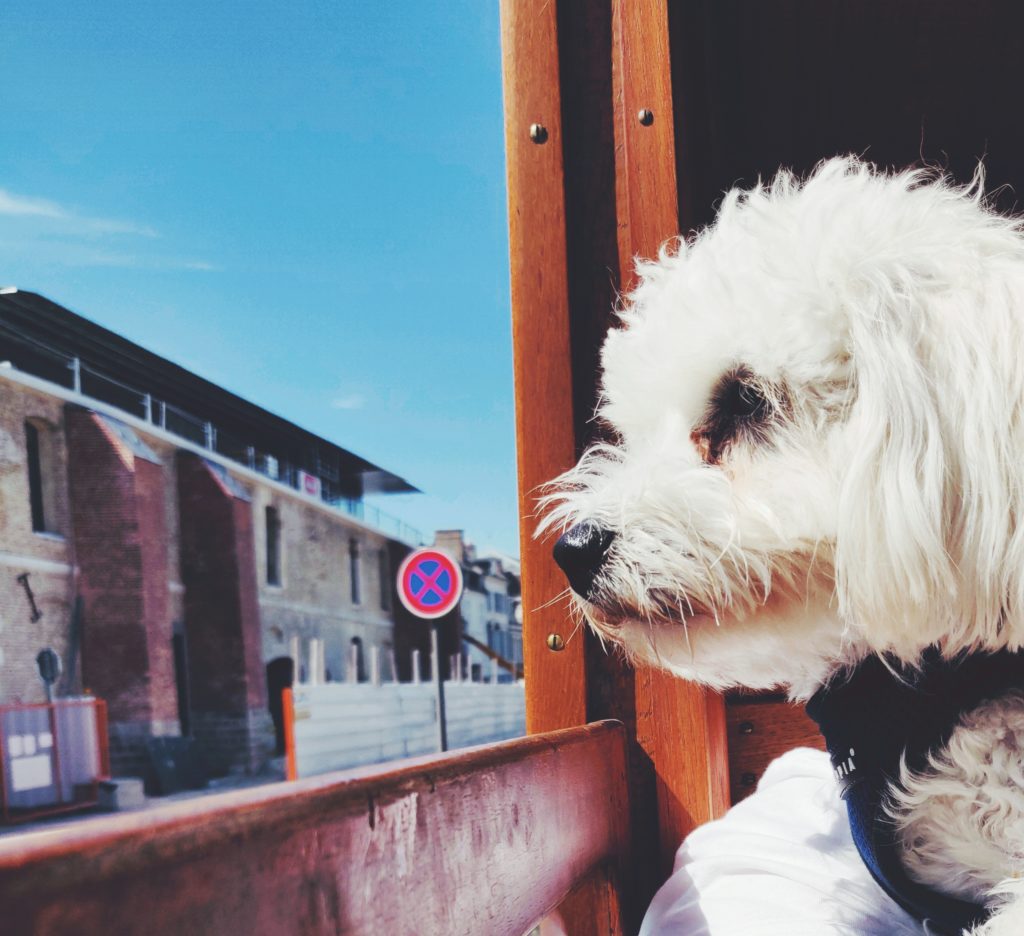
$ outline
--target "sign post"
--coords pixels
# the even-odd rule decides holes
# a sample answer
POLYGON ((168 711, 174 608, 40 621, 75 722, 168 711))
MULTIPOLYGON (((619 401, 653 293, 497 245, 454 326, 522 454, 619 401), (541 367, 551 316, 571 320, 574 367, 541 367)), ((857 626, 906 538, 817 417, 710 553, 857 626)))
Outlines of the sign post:
POLYGON ((439 751, 447 751, 447 740, 443 677, 440 653, 439 619, 458 606, 463 588, 462 572, 458 565, 446 552, 433 548, 421 548, 410 553, 400 566, 397 577, 397 591, 403 605, 412 615, 431 622, 431 644, 435 674, 439 751))
POLYGON ((441 668, 439 664, 440 659, 439 652, 439 626, 437 621, 431 621, 431 651, 434 658, 439 663, 435 667, 436 678, 435 682, 439 752, 447 752, 446 712, 445 707, 444 686, 441 668))

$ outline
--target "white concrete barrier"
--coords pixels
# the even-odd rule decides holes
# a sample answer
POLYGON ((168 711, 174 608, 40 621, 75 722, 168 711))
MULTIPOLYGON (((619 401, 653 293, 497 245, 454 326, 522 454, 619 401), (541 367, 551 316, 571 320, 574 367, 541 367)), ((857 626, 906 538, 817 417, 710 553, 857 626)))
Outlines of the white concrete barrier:
MULTIPOLYGON (((343 683, 316 685, 296 685, 293 690, 295 767, 298 778, 437 751, 435 687, 428 683, 388 683, 383 685, 343 683)), ((525 705, 523 684, 445 683, 448 745, 451 749, 521 736, 525 733, 525 705)))

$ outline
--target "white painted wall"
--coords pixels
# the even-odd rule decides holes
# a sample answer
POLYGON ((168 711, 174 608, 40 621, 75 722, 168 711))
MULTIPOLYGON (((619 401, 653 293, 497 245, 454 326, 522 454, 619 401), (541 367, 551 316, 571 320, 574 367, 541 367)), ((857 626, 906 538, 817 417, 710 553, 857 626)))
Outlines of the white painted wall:
MULTIPOLYGON (((434 684, 390 683, 382 685, 333 683, 315 686, 295 686, 293 693, 295 717, 294 729, 297 775, 302 777, 438 751, 434 684)), ((525 733, 525 704, 523 684, 445 683, 448 745, 451 749, 521 736, 525 733)))

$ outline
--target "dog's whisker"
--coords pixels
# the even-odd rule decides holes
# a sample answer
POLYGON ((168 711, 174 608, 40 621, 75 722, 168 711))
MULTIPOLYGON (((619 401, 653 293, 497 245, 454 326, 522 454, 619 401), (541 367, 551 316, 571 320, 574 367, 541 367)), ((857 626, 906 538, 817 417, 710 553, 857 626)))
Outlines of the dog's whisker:
POLYGON ((576 620, 574 628, 565 640, 565 646, 568 646, 579 631, 585 619, 581 612, 579 619, 576 620))
POLYGON ((680 617, 687 649, 691 662, 694 659, 692 646, 690 641, 689 628, 689 623, 683 613, 681 602, 679 608, 680 617))
POLYGON ((569 587, 566 588, 544 603, 533 609, 536 612, 544 610, 566 599, 572 600, 572 589, 569 587))

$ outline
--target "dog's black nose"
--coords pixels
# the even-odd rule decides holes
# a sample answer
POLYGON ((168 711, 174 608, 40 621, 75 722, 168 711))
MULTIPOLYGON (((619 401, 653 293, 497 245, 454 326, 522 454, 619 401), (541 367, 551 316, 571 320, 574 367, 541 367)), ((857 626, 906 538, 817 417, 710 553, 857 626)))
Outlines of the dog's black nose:
POLYGON ((554 548, 554 558, 565 574, 573 590, 582 597, 587 597, 595 578, 607 555, 615 534, 588 520, 573 526, 560 537, 554 548))

